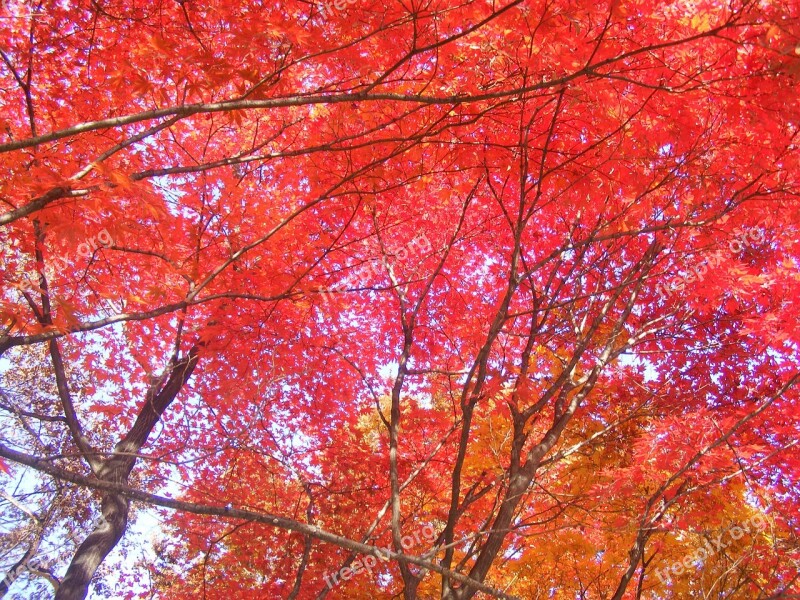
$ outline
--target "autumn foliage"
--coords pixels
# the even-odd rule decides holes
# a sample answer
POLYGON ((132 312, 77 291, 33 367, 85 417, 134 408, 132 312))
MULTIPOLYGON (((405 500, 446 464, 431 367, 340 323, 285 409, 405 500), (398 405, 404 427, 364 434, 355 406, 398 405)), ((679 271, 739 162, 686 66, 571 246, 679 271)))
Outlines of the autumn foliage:
POLYGON ((353 599, 774 599, 800 594, 800 463, 798 459, 800 344, 800 3, 771 0, 599 0, 249 2, 80 0, 72 2, 5 0, 0 17, 0 565, 7 575, 0 592, 64 600, 92 597, 353 599))

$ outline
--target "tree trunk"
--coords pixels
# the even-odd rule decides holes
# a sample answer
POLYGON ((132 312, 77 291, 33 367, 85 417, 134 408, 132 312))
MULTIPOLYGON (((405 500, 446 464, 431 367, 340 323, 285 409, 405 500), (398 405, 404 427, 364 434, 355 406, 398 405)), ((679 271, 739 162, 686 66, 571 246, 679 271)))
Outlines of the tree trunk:
MULTIPOLYGON (((189 378, 197 363, 199 347, 195 345, 182 360, 174 360, 172 366, 151 386, 134 424, 128 433, 116 446, 112 455, 97 472, 98 479, 127 485, 129 476, 136 462, 136 456, 145 444, 155 424, 189 378)), ((82 600, 86 597, 90 583, 101 563, 126 532, 129 510, 129 500, 121 495, 109 494, 103 497, 101 506, 102 520, 79 546, 55 596, 55 600, 82 600)))
POLYGON ((98 567, 123 536, 127 526, 129 507, 129 502, 125 497, 117 495, 107 495, 102 502, 102 518, 99 523, 78 548, 72 560, 65 576, 55 596, 55 600, 82 600, 86 597, 90 583, 98 567))
POLYGON ((8 572, 4 579, 0 583, 0 598, 3 598, 7 593, 10 587, 23 571, 27 570, 28 562, 35 553, 36 548, 38 548, 38 542, 29 548, 25 553, 14 565, 8 572))

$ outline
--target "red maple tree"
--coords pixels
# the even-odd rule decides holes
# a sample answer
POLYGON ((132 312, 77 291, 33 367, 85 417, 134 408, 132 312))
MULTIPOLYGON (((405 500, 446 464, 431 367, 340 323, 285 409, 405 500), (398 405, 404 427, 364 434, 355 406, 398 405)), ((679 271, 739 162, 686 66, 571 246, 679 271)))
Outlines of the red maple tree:
MULTIPOLYGON (((560 0, 461 3, 287 0, 279 3, 97 0, 69 3, 6 1, 0 21, 0 278, 0 504, 4 515, 0 595, 17 590, 63 600, 97 597, 228 598, 598 598, 788 598, 800 593, 797 384, 800 300, 800 104, 800 5, 766 0, 578 3, 560 0), (137 515, 166 520, 152 557, 115 573, 107 565, 137 515)), ((148 542, 131 531, 122 548, 137 552, 148 542)))

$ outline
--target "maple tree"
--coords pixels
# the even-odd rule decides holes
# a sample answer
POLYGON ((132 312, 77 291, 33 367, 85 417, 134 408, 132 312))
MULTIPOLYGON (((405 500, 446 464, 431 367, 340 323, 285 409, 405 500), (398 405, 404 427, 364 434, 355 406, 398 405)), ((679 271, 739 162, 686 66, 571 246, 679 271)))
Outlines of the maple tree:
POLYGON ((95 597, 232 598, 716 598, 771 599, 800 595, 798 412, 800 281, 800 103, 800 4, 774 1, 514 0, 503 2, 229 2, 96 0, 68 3, 5 0, 0 21, 0 278, 0 478, 2 595, 16 590, 61 600, 95 597), (134 565, 131 551, 148 543, 130 529, 140 511, 165 522, 151 559, 134 565))

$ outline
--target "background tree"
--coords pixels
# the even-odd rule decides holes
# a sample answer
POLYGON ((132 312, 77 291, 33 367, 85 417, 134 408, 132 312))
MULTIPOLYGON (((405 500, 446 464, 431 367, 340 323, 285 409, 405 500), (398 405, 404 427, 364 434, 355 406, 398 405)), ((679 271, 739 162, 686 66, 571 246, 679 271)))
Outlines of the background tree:
POLYGON ((57 600, 85 597, 93 580, 99 596, 341 598, 777 598, 800 592, 797 532, 798 226, 800 22, 797 5, 767 1, 598 2, 358 2, 333 11, 305 1, 234 3, 151 2, 29 3, 8 0, 0 27, 2 297, 0 351, 4 539, 0 548, 11 589, 56 589, 57 600), (105 578, 100 567, 129 529, 131 503, 172 509, 156 560, 105 578))

